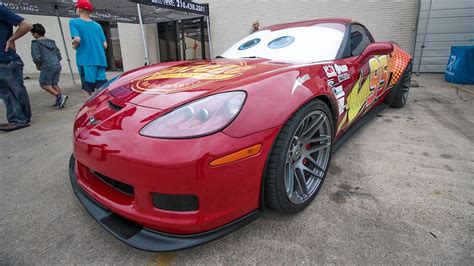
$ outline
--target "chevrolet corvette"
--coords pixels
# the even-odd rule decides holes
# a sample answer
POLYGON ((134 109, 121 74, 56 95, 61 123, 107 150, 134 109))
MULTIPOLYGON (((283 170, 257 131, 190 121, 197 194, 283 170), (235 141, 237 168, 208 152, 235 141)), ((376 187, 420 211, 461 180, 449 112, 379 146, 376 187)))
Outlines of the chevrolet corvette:
POLYGON ((266 27, 242 39, 214 60, 167 62, 144 67, 123 74, 112 79, 93 95, 80 109, 74 123, 73 154, 70 159, 69 174, 75 195, 96 221, 121 241, 136 248, 151 251, 168 251, 188 248, 217 239, 256 219, 266 209, 289 214, 300 212, 315 199, 327 174, 332 154, 347 138, 376 113, 388 106, 402 108, 406 103, 410 87, 412 60, 410 55, 393 42, 377 42, 363 25, 348 19, 320 19, 266 27))

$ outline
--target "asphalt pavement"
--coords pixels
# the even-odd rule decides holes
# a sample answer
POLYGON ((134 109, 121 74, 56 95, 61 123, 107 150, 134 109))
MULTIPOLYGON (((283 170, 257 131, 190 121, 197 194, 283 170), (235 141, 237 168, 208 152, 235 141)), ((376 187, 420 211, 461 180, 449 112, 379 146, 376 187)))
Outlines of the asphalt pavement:
MULTIPOLYGON (((386 109, 357 133, 333 155, 329 173, 321 191, 312 204, 304 211, 296 215, 281 215, 267 211, 260 219, 221 239, 192 249, 168 253, 148 253, 131 248, 117 240, 98 225, 80 204, 71 191, 67 169, 71 148, 73 118, 85 99, 78 85, 74 86, 65 74, 61 84, 70 98, 66 108, 60 111, 52 109, 53 98, 40 90, 36 79, 26 80, 34 115, 31 127, 14 132, 0 134, 0 264, 279 264, 335 264, 427 263, 474 264, 474 86, 447 84, 441 75, 426 74, 415 78, 420 86, 412 89, 406 106, 402 109, 386 109)), ((0 122, 5 121, 4 105, 0 103, 0 122)))

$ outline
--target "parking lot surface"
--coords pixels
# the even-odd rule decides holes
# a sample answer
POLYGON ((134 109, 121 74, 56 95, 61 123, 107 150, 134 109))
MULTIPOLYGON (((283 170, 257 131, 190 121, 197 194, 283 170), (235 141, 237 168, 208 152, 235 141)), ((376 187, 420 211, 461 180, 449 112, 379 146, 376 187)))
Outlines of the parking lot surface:
MULTIPOLYGON (((323 187, 313 203, 301 213, 290 216, 268 212, 251 224, 219 240, 191 249, 169 253, 148 253, 131 248, 117 240, 98 225, 80 204, 71 191, 67 167, 71 152, 72 126, 75 113, 85 99, 79 88, 66 81, 63 86, 70 99, 66 109, 58 111, 51 108, 52 98, 39 88, 35 79, 27 81, 34 114, 32 125, 28 128, 0 135, 0 264, 69 264, 73 263, 122 264, 316 264, 338 263, 363 264, 396 263, 449 263, 474 264, 474 87, 444 83, 443 75, 426 75, 415 77, 420 86, 412 89, 406 106, 401 109, 386 109, 366 125, 338 150, 332 159, 330 170, 323 187)), ((5 120, 4 106, 0 103, 0 122, 5 120)))

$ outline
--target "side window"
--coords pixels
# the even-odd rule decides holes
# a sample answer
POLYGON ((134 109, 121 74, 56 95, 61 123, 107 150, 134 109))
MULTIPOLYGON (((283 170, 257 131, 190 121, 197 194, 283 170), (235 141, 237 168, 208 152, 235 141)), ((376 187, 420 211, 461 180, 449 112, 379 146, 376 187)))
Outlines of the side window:
POLYGON ((354 24, 351 28, 350 38, 351 48, 351 55, 354 56, 360 55, 367 46, 371 43, 371 39, 369 37, 366 32, 360 25, 354 24))

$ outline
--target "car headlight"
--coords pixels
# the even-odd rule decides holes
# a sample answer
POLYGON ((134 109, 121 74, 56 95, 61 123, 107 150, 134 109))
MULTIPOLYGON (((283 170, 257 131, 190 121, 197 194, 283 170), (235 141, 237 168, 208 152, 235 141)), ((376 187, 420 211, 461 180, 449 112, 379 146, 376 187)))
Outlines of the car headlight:
POLYGON ((94 93, 92 93, 88 100, 92 100, 93 99, 98 95, 109 87, 110 87, 111 84, 119 78, 120 78, 121 75, 117 75, 109 80, 105 83, 99 88, 94 91, 94 93))
POLYGON ((246 98, 246 93, 242 91, 233 91, 235 92, 222 93, 209 96, 184 105, 154 120, 148 124, 141 130, 140 134, 145 136, 159 138, 189 138, 202 136, 211 134, 221 130, 228 126, 235 118, 242 108, 246 98))

